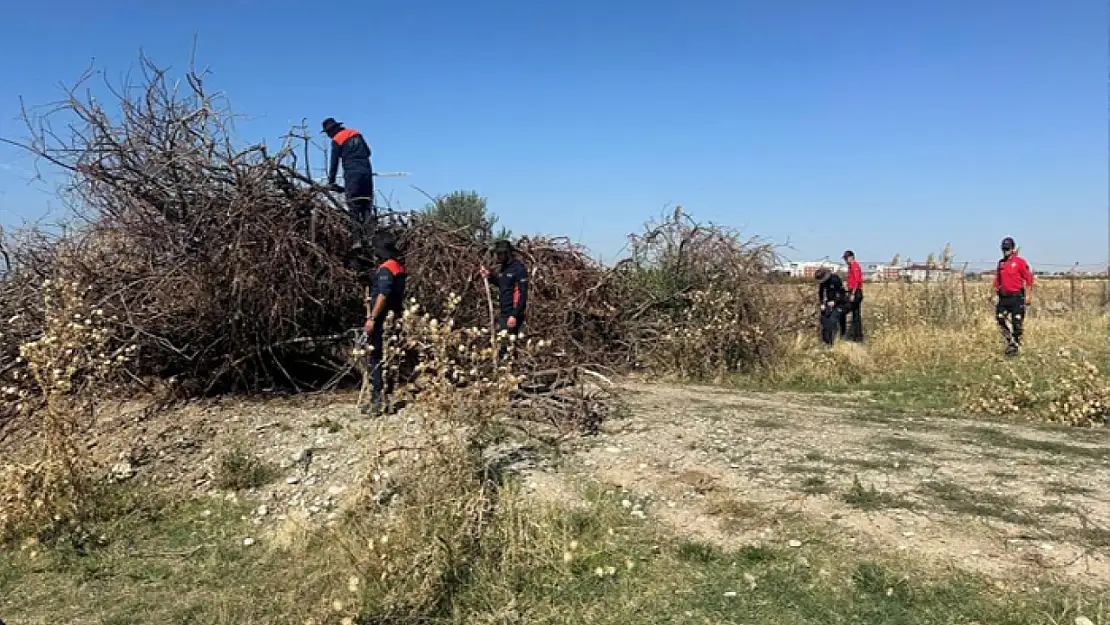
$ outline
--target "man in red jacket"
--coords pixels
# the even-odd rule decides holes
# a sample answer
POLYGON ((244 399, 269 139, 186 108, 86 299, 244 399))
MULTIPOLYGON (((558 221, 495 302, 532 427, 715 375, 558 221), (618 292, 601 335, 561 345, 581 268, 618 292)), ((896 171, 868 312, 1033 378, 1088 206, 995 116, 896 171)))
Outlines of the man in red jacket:
POLYGON ((996 308, 996 317, 1006 343, 1005 353, 1009 356, 1016 355, 1021 345, 1026 307, 1031 301, 1031 293, 1033 282, 1033 274, 1027 262, 1017 254, 1014 240, 1010 237, 1005 237, 1001 243, 1003 258, 998 262, 993 285, 998 297, 996 308), (1011 317, 1008 324, 1007 316, 1011 317))
POLYGON ((844 310, 846 315, 851 313, 851 320, 848 324, 848 340, 856 342, 863 342, 863 335, 861 313, 863 277, 861 268, 852 250, 846 250, 841 258, 848 264, 847 277, 845 287, 847 294, 844 310))

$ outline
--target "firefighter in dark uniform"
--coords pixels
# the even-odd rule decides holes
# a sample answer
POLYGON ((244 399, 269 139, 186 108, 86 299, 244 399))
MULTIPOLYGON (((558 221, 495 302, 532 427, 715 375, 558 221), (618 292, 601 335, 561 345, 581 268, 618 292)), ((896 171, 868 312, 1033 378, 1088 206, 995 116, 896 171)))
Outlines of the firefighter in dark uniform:
POLYGON ((843 338, 846 333, 847 318, 845 312, 845 306, 849 296, 840 277, 827 268, 819 268, 815 274, 815 278, 819 284, 818 291, 820 310, 821 338, 825 344, 832 345, 839 329, 839 335, 843 338))
POLYGON ((366 302, 368 311, 364 329, 369 336, 369 342, 371 349, 369 360, 372 390, 371 399, 371 409, 374 414, 380 413, 384 388, 382 368, 384 330, 383 326, 388 313, 393 312, 396 320, 400 318, 403 313, 407 272, 392 235, 383 232, 375 236, 373 241, 375 254, 380 263, 374 273, 370 292, 366 302))
MULTIPOLYGON (((499 330, 506 331, 509 336, 517 337, 525 321, 528 292, 528 272, 526 267, 516 256, 510 242, 506 240, 498 240, 492 248, 498 263, 492 272, 485 267, 481 267, 481 273, 491 285, 496 286, 498 290, 499 315, 497 322, 499 330)), ((502 343, 499 355, 503 359, 507 353, 508 344, 502 343)))
POLYGON ((1033 274, 1027 262, 1017 254, 1014 240, 1010 237, 1005 237, 1001 243, 1003 258, 999 260, 996 270, 993 285, 998 297, 996 308, 996 318, 1006 344, 1005 353, 1008 357, 1017 354, 1021 346, 1026 307, 1031 301, 1031 294, 1033 283, 1033 274))
POLYGON ((323 132, 331 139, 330 160, 327 183, 335 190, 344 192, 349 213, 356 225, 355 230, 361 238, 356 242, 356 247, 361 247, 362 242, 370 233, 375 212, 373 203, 374 197, 373 172, 371 162, 371 149, 359 131, 347 128, 332 118, 326 118, 323 123, 323 132), (340 163, 343 167, 344 186, 340 187, 335 183, 340 163))

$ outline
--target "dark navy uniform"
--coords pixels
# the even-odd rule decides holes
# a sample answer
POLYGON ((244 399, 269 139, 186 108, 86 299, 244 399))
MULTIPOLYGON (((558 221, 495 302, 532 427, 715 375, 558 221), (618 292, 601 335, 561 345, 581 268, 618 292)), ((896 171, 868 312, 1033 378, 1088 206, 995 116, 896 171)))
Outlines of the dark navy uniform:
POLYGON ((389 312, 393 312, 396 319, 402 315, 405 293, 406 269, 397 259, 389 259, 379 265, 375 273, 370 295, 371 307, 380 295, 386 297, 386 302, 379 317, 375 318, 369 342, 371 347, 370 361, 372 392, 372 402, 376 404, 381 401, 384 386, 381 369, 383 353, 384 321, 389 312))

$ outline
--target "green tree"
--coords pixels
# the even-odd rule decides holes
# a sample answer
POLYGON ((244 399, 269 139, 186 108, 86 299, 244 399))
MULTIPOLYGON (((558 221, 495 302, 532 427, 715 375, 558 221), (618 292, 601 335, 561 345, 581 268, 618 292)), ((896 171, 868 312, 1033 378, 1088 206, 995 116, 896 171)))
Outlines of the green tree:
POLYGON ((511 231, 501 226, 495 233, 494 228, 498 220, 497 216, 489 212, 487 199, 472 191, 456 191, 448 195, 439 198, 425 207, 424 212, 427 217, 450 229, 458 231, 478 242, 487 243, 494 239, 511 237, 511 231))

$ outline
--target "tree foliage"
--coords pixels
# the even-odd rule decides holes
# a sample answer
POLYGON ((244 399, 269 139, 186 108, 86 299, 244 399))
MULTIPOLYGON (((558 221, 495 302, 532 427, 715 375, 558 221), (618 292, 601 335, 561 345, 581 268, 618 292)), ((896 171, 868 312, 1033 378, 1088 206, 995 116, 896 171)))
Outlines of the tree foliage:
POLYGON ((476 192, 459 190, 437 199, 425 207, 424 212, 425 216, 442 226, 457 231, 478 242, 487 243, 495 239, 511 237, 511 232, 506 228, 502 227, 494 231, 499 218, 489 211, 487 198, 481 196, 476 192))

